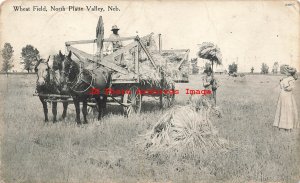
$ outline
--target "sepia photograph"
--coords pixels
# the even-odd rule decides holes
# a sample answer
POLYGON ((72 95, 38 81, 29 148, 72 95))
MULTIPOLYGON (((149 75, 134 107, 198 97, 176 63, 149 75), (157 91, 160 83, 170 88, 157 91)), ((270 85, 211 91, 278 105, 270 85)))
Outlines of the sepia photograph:
POLYGON ((2 0, 0 9, 0 182, 9 183, 177 183, 300 183, 300 82, 298 77, 300 69, 300 2, 296 0, 211 0, 190 0, 186 1, 156 0, 144 1, 56 0, 52 1, 34 0, 2 0))

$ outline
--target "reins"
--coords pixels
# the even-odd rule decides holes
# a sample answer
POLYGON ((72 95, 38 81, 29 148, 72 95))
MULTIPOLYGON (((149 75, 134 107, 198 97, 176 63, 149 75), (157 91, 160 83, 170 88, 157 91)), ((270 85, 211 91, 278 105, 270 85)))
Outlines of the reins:
MULTIPOLYGON (((88 74, 92 77, 91 78, 90 82, 86 82, 82 77, 84 74, 84 69, 83 70, 81 66, 80 65, 79 72, 77 75, 76 79, 74 81, 70 82, 67 81, 67 84, 70 85, 70 89, 75 92, 78 93, 84 93, 88 91, 93 85, 95 81, 95 78, 94 78, 92 73, 88 70, 85 70, 86 71, 90 73, 88 74), (79 87, 81 83, 85 83, 90 85, 86 88, 82 90, 76 90, 75 88, 79 87)), ((69 70, 67 78, 69 78, 70 75, 72 71, 73 66, 72 64, 69 70)))

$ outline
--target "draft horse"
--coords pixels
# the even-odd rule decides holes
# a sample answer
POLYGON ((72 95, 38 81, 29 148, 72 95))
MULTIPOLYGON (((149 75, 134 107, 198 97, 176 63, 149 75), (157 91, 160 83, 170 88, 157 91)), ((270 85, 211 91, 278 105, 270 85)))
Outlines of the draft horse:
POLYGON ((72 53, 70 50, 67 56, 63 55, 60 51, 60 56, 63 61, 62 64, 63 70, 62 74, 64 86, 64 90, 72 96, 75 107, 76 113, 76 120, 77 124, 81 124, 80 115, 80 102, 82 102, 82 110, 84 121, 83 123, 86 124, 88 123, 87 116, 87 105, 88 99, 94 98, 97 105, 98 113, 98 121, 103 117, 106 107, 107 97, 104 92, 104 88, 107 88, 110 82, 111 74, 106 68, 102 67, 97 67, 96 69, 90 70, 86 69, 82 67, 80 62, 78 61, 72 60, 71 55, 72 57, 72 53), (97 89, 98 93, 91 93, 91 91, 97 89))
MULTIPOLYGON (((57 95, 61 93, 61 85, 60 81, 59 76, 56 71, 59 70, 59 66, 54 69, 50 67, 48 63, 50 59, 51 58, 49 57, 54 58, 53 56, 49 56, 47 60, 38 58, 39 57, 36 58, 37 62, 34 69, 37 75, 36 87, 36 91, 37 93, 42 95, 42 96, 38 96, 43 106, 44 115, 45 119, 45 122, 48 122, 48 110, 47 103, 45 100, 49 97, 43 95, 48 94, 57 94, 57 95)), ((52 102, 53 123, 57 121, 56 117, 57 115, 57 102, 52 102)), ((62 118, 63 120, 66 116, 68 106, 68 102, 63 102, 63 109, 62 118)), ((56 65, 56 63, 55 58, 52 65, 56 65)))

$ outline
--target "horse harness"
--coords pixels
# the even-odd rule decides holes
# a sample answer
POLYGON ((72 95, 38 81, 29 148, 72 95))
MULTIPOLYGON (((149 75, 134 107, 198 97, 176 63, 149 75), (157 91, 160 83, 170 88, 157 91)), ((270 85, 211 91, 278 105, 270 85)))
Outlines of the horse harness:
MULTIPOLYGON (((88 91, 93 85, 95 82, 95 78, 91 72, 91 71, 82 68, 81 63, 80 65, 79 72, 75 80, 70 82, 68 80, 66 81, 67 83, 70 87, 70 89, 76 93, 84 93, 88 91), (84 71, 88 72, 88 75, 92 76, 90 82, 85 81, 83 77, 84 75, 84 71), (89 85, 88 87, 82 90, 76 90, 75 88, 79 87, 82 84, 80 83, 85 83, 89 85)), ((69 77, 72 71, 73 65, 72 63, 71 65, 68 74, 66 78, 70 78, 69 77)))

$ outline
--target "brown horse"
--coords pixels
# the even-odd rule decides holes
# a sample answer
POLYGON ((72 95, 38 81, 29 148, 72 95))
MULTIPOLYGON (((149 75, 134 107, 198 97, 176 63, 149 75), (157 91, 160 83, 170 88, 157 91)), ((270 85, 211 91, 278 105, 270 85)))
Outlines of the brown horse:
MULTIPOLYGON (((50 57, 46 60, 37 58, 37 62, 35 66, 35 72, 37 73, 36 92, 41 95, 43 96, 39 96, 40 101, 42 102, 44 113, 45 118, 45 122, 48 122, 48 110, 47 103, 45 100, 49 97, 43 95, 48 94, 60 94, 61 92, 61 85, 55 70, 49 66, 48 61, 49 63, 50 57)), ((57 115, 57 102, 52 102, 53 123, 57 121, 56 117, 57 115)), ((66 116, 68 104, 68 102, 63 102, 63 111, 62 118, 64 119, 66 116)))
POLYGON ((77 124, 81 124, 80 115, 80 102, 82 102, 82 111, 84 119, 84 124, 88 123, 87 118, 87 103, 88 99, 93 98, 95 99, 98 109, 98 120, 100 120, 104 113, 106 106, 107 97, 101 89, 108 87, 110 80, 110 73, 104 67, 100 67, 94 70, 89 70, 82 68, 78 62, 71 59, 72 52, 70 51, 68 55, 66 56, 60 53, 61 60, 63 59, 62 65, 63 69, 62 76, 64 85, 63 86, 63 90, 68 93, 72 96, 76 111, 76 120, 77 124), (96 89, 100 92, 96 94, 89 93, 94 89, 96 89))

